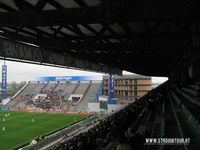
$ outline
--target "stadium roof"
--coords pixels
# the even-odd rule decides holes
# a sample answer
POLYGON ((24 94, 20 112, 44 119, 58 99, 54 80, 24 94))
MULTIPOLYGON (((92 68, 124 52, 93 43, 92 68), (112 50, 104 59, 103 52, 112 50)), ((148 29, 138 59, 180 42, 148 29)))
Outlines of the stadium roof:
POLYGON ((177 0, 160 1, 128 0, 0 0, 0 35, 7 38, 1 38, 0 43, 1 48, 0 53, 1 58, 21 60, 33 63, 40 63, 48 65, 55 64, 59 66, 66 66, 104 72, 112 72, 116 74, 121 74, 121 70, 125 70, 145 75, 164 76, 168 76, 177 69, 187 67, 193 58, 199 56, 199 31, 200 27, 199 20, 200 14, 199 12, 200 2, 193 0, 189 1, 177 0))
MULTIPOLYGON (((144 79, 147 80, 151 80, 151 77, 141 75, 137 75, 133 74, 134 75, 125 75, 121 76, 117 75, 114 75, 114 79, 122 79, 126 80, 131 79, 142 79, 140 80, 144 79)), ((104 75, 103 78, 103 79, 107 79, 110 77, 108 75, 104 75)))

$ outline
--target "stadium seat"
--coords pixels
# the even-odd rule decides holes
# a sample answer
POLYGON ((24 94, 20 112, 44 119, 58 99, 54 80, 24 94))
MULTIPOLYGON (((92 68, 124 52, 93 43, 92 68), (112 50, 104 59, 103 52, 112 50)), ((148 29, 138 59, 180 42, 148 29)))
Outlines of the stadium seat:
POLYGON ((195 90, 190 89, 185 87, 184 86, 181 90, 186 93, 190 95, 191 96, 197 97, 198 96, 198 92, 195 90))

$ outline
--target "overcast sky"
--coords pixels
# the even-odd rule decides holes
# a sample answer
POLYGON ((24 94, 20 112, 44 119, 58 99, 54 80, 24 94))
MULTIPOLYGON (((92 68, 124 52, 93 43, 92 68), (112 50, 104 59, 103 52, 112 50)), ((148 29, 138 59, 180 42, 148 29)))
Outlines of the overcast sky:
MULTIPOLYGON (((9 82, 9 83, 13 81, 19 82, 24 81, 31 81, 37 78, 37 77, 48 76, 83 76, 81 75, 90 76, 101 76, 105 74, 101 73, 98 73, 85 71, 69 69, 55 67, 51 67, 47 66, 39 65, 24 63, 10 61, 6 61, 7 69, 7 82, 9 82)), ((168 78, 154 78, 154 77, 152 78, 153 82, 163 82, 168 78)), ((4 61, 0 59, 0 63, 1 67, 3 65, 4 61)), ((130 74, 129 72, 125 72, 124 70, 123 74, 130 74)), ((0 68, 0 72, 2 75, 2 67, 0 68)), ((1 76, 0 78, 1 80, 1 76)))

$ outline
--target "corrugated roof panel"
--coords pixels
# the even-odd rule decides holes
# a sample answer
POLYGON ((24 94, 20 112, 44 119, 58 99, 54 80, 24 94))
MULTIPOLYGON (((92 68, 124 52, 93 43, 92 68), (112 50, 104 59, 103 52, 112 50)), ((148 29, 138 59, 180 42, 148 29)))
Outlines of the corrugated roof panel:
POLYGON ((33 36, 22 32, 18 32, 18 34, 23 35, 27 37, 28 36, 29 37, 33 37, 33 36))
POLYGON ((8 12, 8 11, 1 8, 0 7, 0 12, 8 12))
POLYGON ((55 10, 58 9, 53 6, 47 3, 44 7, 43 10, 55 10))
POLYGON ((24 27, 23 30, 25 30, 35 34, 37 34, 37 32, 28 28, 24 27))
POLYGON ((54 28, 58 29, 60 26, 51 26, 54 28))
POLYGON ((1 0, 1 3, 3 3, 10 7, 14 9, 19 10, 13 1, 14 0, 1 0))
POLYGON ((15 32, 15 30, 7 27, 2 27, 2 29, 5 29, 10 31, 15 32))
POLYGON ((53 34, 55 32, 51 30, 47 27, 36 27, 39 29, 44 30, 42 31, 46 32, 50 34, 53 34))
MULTIPOLYGON (((131 74, 133 75, 124 75, 122 76, 114 75, 114 79, 146 79, 151 80, 151 77, 147 76, 140 75, 136 74, 131 74)), ((108 75, 104 75, 103 78, 104 79, 108 79, 108 75)))
POLYGON ((98 32, 102 29, 102 25, 100 24, 89 24, 90 28, 91 27, 98 32))
POLYGON ((34 6, 38 3, 39 0, 26 0, 26 1, 34 6))
POLYGON ((94 33, 88 30, 83 26, 82 25, 78 25, 78 26, 83 33, 87 35, 94 35, 94 33))
POLYGON ((54 0, 56 1, 64 7, 67 8, 76 8, 80 6, 77 4, 77 3, 72 0, 54 0))
POLYGON ((102 34, 105 35, 113 35, 107 30, 102 34))
POLYGON ((69 35, 78 35, 73 32, 65 28, 62 28, 61 31, 69 35))
POLYGON ((113 30, 115 33, 122 34, 126 34, 126 33, 122 27, 117 23, 114 23, 114 24, 110 26, 113 30))
POLYGON ((96 6, 101 4, 101 1, 99 0, 82 0, 89 6, 96 6))

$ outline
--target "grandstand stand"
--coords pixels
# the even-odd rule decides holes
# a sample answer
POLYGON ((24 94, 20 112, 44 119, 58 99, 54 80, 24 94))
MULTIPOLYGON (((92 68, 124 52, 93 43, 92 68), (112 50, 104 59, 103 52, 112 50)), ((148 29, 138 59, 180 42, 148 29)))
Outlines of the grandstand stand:
POLYGON ((65 101, 67 101, 71 94, 73 94, 76 89, 77 88, 79 84, 75 83, 67 83, 63 91, 62 96, 64 96, 63 99, 65 101))
POLYGON ((77 101, 73 101, 73 96, 72 98, 71 105, 69 109, 67 110, 72 111, 77 111, 77 108, 79 105, 81 103, 82 106, 82 103, 81 102, 84 101, 86 95, 91 85, 91 83, 79 83, 79 85, 73 93, 73 95, 81 95, 80 99, 77 101))
POLYGON ((62 93, 65 88, 65 87, 67 83, 58 83, 54 90, 55 91, 60 92, 58 93, 62 93))
POLYGON ((78 105, 77 110, 78 111, 87 111, 89 101, 90 102, 96 102, 96 93, 97 93, 99 88, 101 84, 102 83, 92 83, 89 89, 88 90, 87 94, 86 94, 85 98, 83 98, 82 102, 81 100, 81 105, 78 105))
POLYGON ((68 102, 68 99, 73 92, 75 91, 79 84, 73 83, 67 83, 65 87, 61 96, 62 101, 65 102, 65 105, 63 105, 63 109, 66 110, 68 110, 71 104, 68 102))
POLYGON ((84 94, 86 90, 89 85, 89 83, 79 83, 79 85, 73 93, 74 94, 84 94))
POLYGON ((44 85, 44 87, 41 91, 41 93, 47 94, 53 91, 54 91, 54 89, 57 85, 57 83, 48 83, 48 85, 47 83, 45 87, 44 85))
POLYGON ((18 101, 16 100, 11 100, 3 107, 11 108, 15 106, 18 101))
POLYGON ((47 83, 37 83, 36 86, 30 94, 35 96, 37 94, 42 92, 44 90, 42 89, 46 89, 44 88, 49 84, 47 83))
POLYGON ((37 84, 38 83, 28 83, 28 84, 19 94, 14 97, 14 98, 18 98, 16 97, 21 98, 25 98, 26 96, 27 95, 31 93, 35 88, 37 84))
POLYGON ((16 103, 15 103, 14 107, 21 108, 25 108, 27 106, 25 102, 26 101, 20 100, 16 103))
POLYGON ((29 87, 29 83, 26 83, 13 97, 12 95, 12 99, 16 98, 19 94, 23 92, 23 90, 27 88, 28 85, 29 87))
POLYGON ((83 82, 76 82, 72 81, 74 82, 30 82, 22 89, 16 94, 15 98, 10 101, 7 105, 10 108, 23 108, 30 107, 44 109, 62 109, 66 111, 87 111, 88 106, 88 102, 95 102, 97 92, 101 83, 100 82, 94 83, 91 81, 83 82), (74 101, 78 95, 80 97, 78 101, 74 101))

